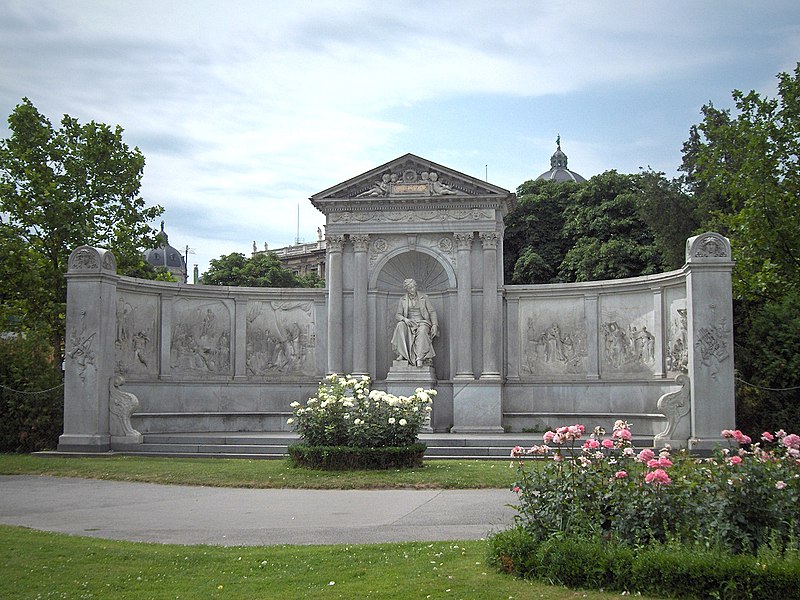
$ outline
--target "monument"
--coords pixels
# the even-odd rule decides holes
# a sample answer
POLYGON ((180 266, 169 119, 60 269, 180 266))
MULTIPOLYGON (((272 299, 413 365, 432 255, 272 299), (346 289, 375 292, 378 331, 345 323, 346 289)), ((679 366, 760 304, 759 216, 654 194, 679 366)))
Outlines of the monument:
POLYGON ((285 431, 290 403, 313 397, 319 381, 329 373, 369 375, 375 388, 406 396, 418 387, 437 389, 431 425, 435 432, 486 433, 544 429, 577 422, 611 428, 616 419, 625 419, 640 438, 678 446, 709 447, 718 442, 720 430, 734 428, 731 250, 727 239, 711 231, 687 240, 685 266, 672 272, 623 280, 541 285, 504 285, 502 264, 504 220, 517 201, 512 192, 415 155, 407 154, 313 195, 309 201, 326 216, 326 289, 240 288, 143 281, 117 275, 112 253, 85 246, 75 249, 69 261, 64 433, 58 446, 61 450, 128 448, 150 433, 285 431))

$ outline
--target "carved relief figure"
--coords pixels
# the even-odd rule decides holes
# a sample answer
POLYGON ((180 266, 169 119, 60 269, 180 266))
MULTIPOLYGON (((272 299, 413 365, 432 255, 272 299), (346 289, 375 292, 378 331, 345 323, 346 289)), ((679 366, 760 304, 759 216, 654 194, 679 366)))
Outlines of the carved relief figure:
POLYGON ((271 374, 313 374, 315 361, 313 351, 315 339, 312 302, 265 302, 252 304, 248 309, 247 324, 247 374, 261 376, 271 374))
POLYGON ((429 175, 429 179, 431 183, 431 193, 434 195, 452 195, 456 193, 451 187, 443 183, 438 180, 438 174, 435 172, 431 172, 429 175))
POLYGON ((396 317, 397 323, 391 340, 391 344, 397 360, 404 361, 413 366, 419 367, 432 365, 434 355, 433 340, 438 334, 438 320, 437 315, 427 296, 418 292, 416 281, 412 279, 405 279, 403 286, 407 293, 399 301, 396 317))
POLYGON ((82 311, 82 325, 80 333, 74 326, 70 338, 70 348, 65 355, 77 364, 79 378, 84 382, 87 375, 87 369, 95 369, 95 364, 96 356, 92 347, 96 332, 87 335, 83 321, 85 317, 85 311, 82 311))
POLYGON ((622 370, 631 369, 635 370, 653 365, 655 360, 655 336, 644 327, 640 329, 630 324, 625 329, 616 321, 611 321, 604 324, 602 329, 604 337, 605 356, 607 365, 614 369, 622 370))
POLYGON ((117 303, 116 317, 117 323, 115 345, 115 371, 124 374, 146 374, 154 372, 157 367, 155 338, 156 324, 156 306, 150 301, 130 302, 123 297, 119 297, 117 303))
POLYGON ((537 329, 533 318, 529 318, 528 322, 524 352, 525 363, 522 368, 523 372, 534 375, 559 372, 576 373, 580 372, 585 368, 583 359, 587 356, 585 333, 575 330, 566 333, 562 332, 562 326, 555 322, 549 327, 543 330, 537 329))
POLYGON ((173 331, 171 345, 171 367, 177 371, 199 372, 209 374, 227 374, 230 370, 230 329, 229 318, 223 319, 224 323, 219 323, 217 313, 225 310, 223 305, 217 304, 179 311, 173 331))
POLYGON ((688 373, 688 334, 687 309, 683 308, 676 310, 678 319, 672 323, 669 346, 666 359, 668 371, 688 373))

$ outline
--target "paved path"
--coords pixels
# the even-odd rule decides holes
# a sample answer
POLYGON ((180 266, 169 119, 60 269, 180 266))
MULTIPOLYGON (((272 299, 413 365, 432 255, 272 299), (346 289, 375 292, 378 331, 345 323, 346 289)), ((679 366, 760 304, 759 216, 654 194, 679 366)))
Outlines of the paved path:
POLYGON ((179 486, 35 476, 0 476, 0 523, 50 531, 112 539, 181 544, 203 544, 228 546, 249 545, 365 543, 478 539, 507 527, 513 519, 514 511, 506 505, 515 501, 515 494, 506 490, 264 490, 179 486))

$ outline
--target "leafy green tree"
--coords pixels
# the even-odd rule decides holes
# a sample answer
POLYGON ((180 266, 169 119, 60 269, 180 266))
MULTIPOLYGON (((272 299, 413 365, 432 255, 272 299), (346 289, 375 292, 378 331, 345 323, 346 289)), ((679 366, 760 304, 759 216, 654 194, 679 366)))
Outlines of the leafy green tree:
POLYGON ((672 270, 680 268, 685 263, 685 250, 686 240, 697 232, 701 222, 697 213, 694 195, 686 191, 682 179, 667 179, 664 173, 656 172, 648 169, 641 172, 637 180, 636 204, 639 218, 652 233, 654 245, 661 257, 661 261, 665 269, 672 270))
POLYGON ((562 281, 585 281, 622 278, 657 273, 663 270, 663 261, 656 245, 653 233, 639 216, 637 201, 640 176, 620 174, 612 170, 591 178, 573 195, 564 213, 564 225, 562 233, 570 242, 571 246, 559 268, 559 276, 562 281))
POLYGON ((154 230, 147 224, 164 211, 159 206, 147 207, 139 193, 145 158, 137 148, 131 150, 122 139, 122 128, 94 122, 82 125, 68 114, 64 116, 58 129, 25 97, 8 118, 10 137, 0 141, 0 253, 13 252, 17 276, 0 282, 0 297, 7 312, 13 309, 26 327, 48 327, 55 348, 60 349, 63 337, 66 294, 65 272, 69 255, 74 248, 84 244, 103 246, 114 251, 121 269, 140 263, 140 249, 155 243, 154 230))
POLYGON ((778 94, 776 98, 766 98, 755 92, 732 91, 736 111, 716 109, 711 103, 702 108, 703 121, 690 130, 690 138, 684 145, 683 169, 688 189, 693 192, 705 229, 714 229, 730 237, 734 260, 734 324, 736 367, 741 380, 737 390, 737 425, 757 435, 762 429, 800 429, 800 372, 796 361, 800 350, 800 322, 797 317, 797 307, 800 302, 800 143, 800 67, 798 63, 793 73, 778 74, 778 94))
POLYGON ((504 259, 505 281, 515 284, 544 283, 557 282, 558 268, 569 248, 568 240, 561 235, 564 224, 564 211, 569 204, 572 196, 582 185, 574 182, 559 182, 539 180, 531 180, 522 184, 517 191, 517 207, 507 216, 504 240, 504 259))
POLYGON ((208 285, 244 286, 257 287, 319 287, 320 278, 310 277, 300 278, 284 267, 276 255, 271 253, 257 253, 251 258, 247 258, 243 253, 232 253, 210 261, 209 269, 201 276, 201 283, 208 285))
POLYGON ((710 104, 703 107, 703 121, 690 131, 690 139, 684 147, 684 169, 698 196, 698 202, 709 210, 708 222, 731 238, 735 261, 734 290, 737 297, 779 300, 787 294, 797 292, 800 281, 800 169, 797 164, 800 153, 800 63, 792 73, 778 74, 778 98, 766 98, 753 91, 746 94, 736 89, 732 94, 737 114, 732 117, 729 110, 719 110, 710 104))

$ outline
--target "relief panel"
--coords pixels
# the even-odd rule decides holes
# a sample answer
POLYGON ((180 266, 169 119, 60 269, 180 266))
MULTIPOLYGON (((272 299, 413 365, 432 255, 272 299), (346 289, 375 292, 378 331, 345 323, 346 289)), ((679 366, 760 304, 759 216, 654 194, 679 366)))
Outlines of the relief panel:
POLYGON ((654 329, 653 296, 649 293, 629 294, 602 298, 599 338, 601 359, 601 372, 609 374, 649 374, 655 372, 655 349, 658 342, 654 329))
POLYGON ((521 301, 520 306, 520 372, 523 377, 558 376, 584 375, 587 371, 587 338, 584 311, 584 299, 580 298, 542 301, 521 301))
POLYGON ((666 297, 666 307, 667 313, 665 326, 667 337, 667 343, 665 352, 666 371, 672 376, 682 373, 688 373, 688 317, 686 299, 684 290, 667 290, 666 297))
POLYGON ((128 293, 118 295, 116 310, 115 363, 115 372, 129 377, 136 376, 158 376, 158 298, 150 295, 128 293))
POLYGON ((247 311, 247 331, 246 360, 248 376, 263 377, 274 375, 314 375, 316 362, 315 352, 316 342, 316 333, 313 301, 260 301, 249 303, 247 311))
POLYGON ((173 307, 171 340, 170 345, 170 366, 173 373, 197 376, 231 375, 231 309, 222 301, 186 299, 181 299, 176 301, 173 307))

